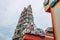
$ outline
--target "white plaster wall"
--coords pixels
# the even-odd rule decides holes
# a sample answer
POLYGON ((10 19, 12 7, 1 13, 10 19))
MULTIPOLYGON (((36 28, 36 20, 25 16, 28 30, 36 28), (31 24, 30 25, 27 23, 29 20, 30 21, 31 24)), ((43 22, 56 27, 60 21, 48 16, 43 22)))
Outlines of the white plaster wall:
POLYGON ((56 24, 56 29, 57 33, 56 31, 58 40, 60 40, 60 3, 58 4, 54 7, 54 16, 56 24))

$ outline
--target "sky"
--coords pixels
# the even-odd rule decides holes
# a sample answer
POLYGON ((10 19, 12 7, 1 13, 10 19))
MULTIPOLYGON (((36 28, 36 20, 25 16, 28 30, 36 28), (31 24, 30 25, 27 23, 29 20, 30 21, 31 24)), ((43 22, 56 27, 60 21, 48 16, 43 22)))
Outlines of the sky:
POLYGON ((51 18, 51 14, 46 12, 45 13, 43 2, 45 1, 43 0, 0 0, 0 40, 12 40, 12 36, 13 37, 16 26, 17 26, 20 15, 24 8, 24 7, 28 7, 26 6, 31 5, 33 13, 32 12, 34 19, 34 20, 36 27, 38 27, 44 30, 48 27, 52 27, 51 18))

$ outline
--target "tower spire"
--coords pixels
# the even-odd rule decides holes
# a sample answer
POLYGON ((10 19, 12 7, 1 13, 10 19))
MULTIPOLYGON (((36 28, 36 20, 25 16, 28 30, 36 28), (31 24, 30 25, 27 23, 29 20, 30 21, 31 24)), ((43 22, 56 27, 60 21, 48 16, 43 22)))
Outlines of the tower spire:
POLYGON ((25 6, 24 8, 19 19, 17 26, 15 30, 15 33, 13 39, 16 39, 17 37, 17 40, 22 37, 22 32, 24 29, 24 24, 27 23, 31 25, 33 23, 34 25, 34 21, 33 18, 31 5, 30 5, 26 8, 25 6), (17 31, 17 29, 18 29, 18 30, 17 31))

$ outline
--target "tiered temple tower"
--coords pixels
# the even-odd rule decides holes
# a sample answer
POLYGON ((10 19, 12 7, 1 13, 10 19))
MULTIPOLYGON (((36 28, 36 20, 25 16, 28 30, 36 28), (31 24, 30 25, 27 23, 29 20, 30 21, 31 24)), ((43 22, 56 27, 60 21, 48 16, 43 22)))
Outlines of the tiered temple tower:
POLYGON ((27 23, 31 24, 32 22, 34 25, 34 19, 33 18, 31 5, 27 6, 29 7, 24 7, 23 11, 21 12, 21 16, 20 17, 16 28, 15 31, 13 38, 13 40, 20 40, 18 39, 22 37, 22 32, 24 29, 24 24, 27 23))

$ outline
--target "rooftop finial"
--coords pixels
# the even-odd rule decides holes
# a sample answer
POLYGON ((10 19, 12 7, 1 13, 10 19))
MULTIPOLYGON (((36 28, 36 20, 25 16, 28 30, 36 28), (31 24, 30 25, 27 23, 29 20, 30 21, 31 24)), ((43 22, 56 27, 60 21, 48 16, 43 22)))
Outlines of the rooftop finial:
POLYGON ((31 5, 29 5, 28 8, 31 8, 31 5))
POLYGON ((24 7, 24 10, 26 10, 26 7, 24 7))

